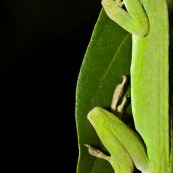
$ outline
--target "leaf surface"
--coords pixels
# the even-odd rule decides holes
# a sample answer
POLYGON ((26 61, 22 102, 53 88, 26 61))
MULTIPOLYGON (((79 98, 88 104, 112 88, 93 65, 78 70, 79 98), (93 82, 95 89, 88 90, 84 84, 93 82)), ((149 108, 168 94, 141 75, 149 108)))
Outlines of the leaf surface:
MULTIPOLYGON (((94 157, 89 154, 87 149, 83 144, 89 144, 94 146, 104 151, 105 150, 97 136, 95 131, 88 120, 87 117, 88 112, 95 106, 99 106, 109 110, 113 93, 116 85, 122 81, 122 75, 130 75, 131 53, 131 34, 128 33, 115 23, 108 18, 102 9, 93 31, 90 42, 86 51, 82 65, 80 71, 77 83, 76 94, 76 107, 75 112, 78 137, 79 152, 79 156, 77 168, 77 173, 84 173, 88 172, 97 173, 114 173, 113 169, 107 161, 94 157)), ((130 110, 128 114, 131 114, 130 110)))

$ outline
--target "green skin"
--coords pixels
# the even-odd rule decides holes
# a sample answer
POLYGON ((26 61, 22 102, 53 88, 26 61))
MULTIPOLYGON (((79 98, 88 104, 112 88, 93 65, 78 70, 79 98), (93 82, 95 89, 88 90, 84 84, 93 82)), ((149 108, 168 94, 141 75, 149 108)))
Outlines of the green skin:
POLYGON ((110 157, 106 156, 102 153, 89 145, 87 145, 91 154, 95 156, 108 160, 111 164, 116 173, 132 173, 134 165, 141 171, 144 173, 173 173, 172 156, 171 134, 169 134, 169 121, 169 106, 168 102, 169 98, 168 81, 168 75, 169 71, 168 64, 169 33, 167 1, 165 0, 143 0, 142 3, 138 0, 124 0, 122 3, 121 0, 102 0, 103 7, 106 13, 110 18, 132 34, 132 53, 131 76, 131 95, 133 115, 136 129, 142 138, 146 146, 147 152, 146 154, 143 144, 138 136, 120 120, 108 112, 101 108, 95 108, 89 112, 88 117, 89 120, 95 129, 100 139, 111 155, 110 157), (123 5, 125 5, 127 11, 123 10, 123 5), (125 153, 121 155, 117 153, 125 153))
POLYGON ((93 126, 99 137, 106 148, 110 152, 111 156, 106 156, 105 154, 91 146, 87 144, 84 145, 89 148, 89 153, 94 156, 109 161, 116 173, 132 173, 134 169, 134 165, 140 170, 144 173, 149 173, 149 165, 147 155, 146 157, 145 147, 140 137, 131 129, 124 123, 120 119, 123 112, 123 108, 126 102, 126 98, 124 95, 123 100, 122 97, 125 83, 127 79, 124 75, 122 83, 117 86, 114 92, 111 107, 111 111, 114 113, 111 113, 99 107, 96 107, 89 112, 87 117, 93 126), (122 104, 118 105, 121 99, 122 99, 122 104), (123 137, 125 133, 127 137, 123 137))

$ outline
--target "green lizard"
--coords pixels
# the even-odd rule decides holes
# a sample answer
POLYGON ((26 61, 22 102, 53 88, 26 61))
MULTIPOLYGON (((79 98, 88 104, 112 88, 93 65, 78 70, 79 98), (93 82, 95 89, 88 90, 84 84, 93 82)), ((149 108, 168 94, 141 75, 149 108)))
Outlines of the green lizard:
MULTIPOLYGON (((172 153, 171 134, 169 134, 169 121, 169 109, 168 98, 169 94, 168 87, 168 72, 169 74, 168 61, 169 33, 167 1, 163 0, 152 1, 146 0, 141 1, 139 0, 102 0, 102 4, 105 11, 108 16, 129 32, 132 33, 132 52, 131 75, 131 90, 132 110, 136 129, 144 141, 145 145, 142 142, 139 137, 120 120, 104 109, 97 107, 90 111, 88 115, 89 120, 95 129, 102 142, 110 153, 109 157, 89 145, 86 145, 92 155, 103 158, 109 161, 116 172, 121 173, 129 173, 133 172, 133 164, 144 173, 148 172, 151 173, 173 173, 172 164, 172 153)), ((117 95, 117 90, 114 95, 117 95)), ((119 98, 115 97, 117 101, 119 98)))

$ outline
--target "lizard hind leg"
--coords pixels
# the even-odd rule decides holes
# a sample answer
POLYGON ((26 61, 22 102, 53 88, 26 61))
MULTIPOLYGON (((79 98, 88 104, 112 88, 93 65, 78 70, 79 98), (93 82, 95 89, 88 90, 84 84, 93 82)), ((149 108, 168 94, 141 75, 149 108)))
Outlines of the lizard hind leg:
POLYGON ((118 24, 123 28, 132 34, 143 37, 147 35, 149 31, 149 22, 148 17, 142 4, 140 0, 122 0, 124 1, 118 0, 102 0, 102 2, 101 2, 104 9, 109 18, 118 24))
MULTIPOLYGON (((124 154, 124 159, 120 160, 123 162, 117 162, 117 159, 113 157, 105 155, 104 153, 99 150, 88 144, 84 144, 88 149, 88 151, 91 155, 96 157, 99 158, 106 160, 111 164, 114 170, 115 171, 117 171, 114 173, 132 173, 134 170, 134 163, 131 158, 128 154, 129 153, 124 154), (122 166, 121 164, 123 164, 123 168, 122 166)), ((122 155, 122 153, 119 154, 122 155)))
POLYGON ((110 157, 106 155, 102 152, 94 147, 88 144, 84 144, 88 149, 88 151, 91 155, 99 158, 104 159, 108 161, 109 161, 109 159, 110 157))
POLYGON ((126 105, 127 100, 126 96, 124 96, 122 102, 117 108, 118 117, 120 117, 121 118, 123 114, 125 103, 126 105))
POLYGON ((112 100, 111 107, 111 112, 116 115, 118 114, 122 114, 123 110, 122 110, 124 106, 124 103, 125 105, 127 99, 126 98, 125 96, 122 101, 122 102, 118 107, 118 104, 121 99, 124 92, 124 87, 127 81, 127 77, 125 76, 126 75, 122 76, 123 80, 122 83, 118 84, 116 88, 115 89, 112 100))

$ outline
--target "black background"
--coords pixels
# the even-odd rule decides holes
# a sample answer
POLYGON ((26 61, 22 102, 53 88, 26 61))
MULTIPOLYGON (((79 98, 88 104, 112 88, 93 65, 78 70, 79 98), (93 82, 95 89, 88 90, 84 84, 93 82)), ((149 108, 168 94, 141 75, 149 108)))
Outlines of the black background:
POLYGON ((0 63, 0 97, 1 105, 0 109, 1 113, 1 140, 3 157, 3 164, 6 169, 21 172, 31 171, 60 172, 76 172, 78 154, 77 137, 75 119, 75 92, 78 75, 83 58, 95 23, 99 14, 101 7, 100 0, 61 0, 2 0, 0 4, 1 25, 0 32, 1 36, 0 63))

